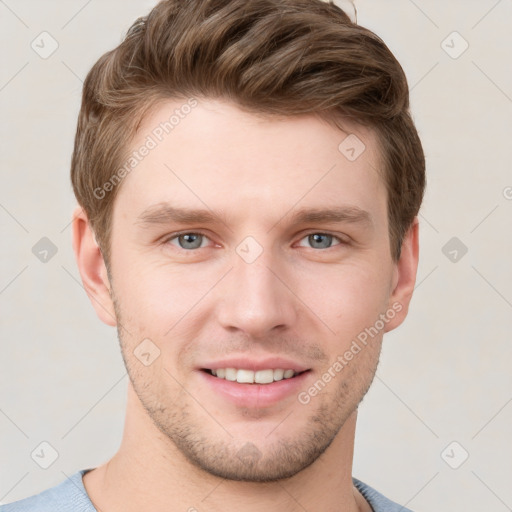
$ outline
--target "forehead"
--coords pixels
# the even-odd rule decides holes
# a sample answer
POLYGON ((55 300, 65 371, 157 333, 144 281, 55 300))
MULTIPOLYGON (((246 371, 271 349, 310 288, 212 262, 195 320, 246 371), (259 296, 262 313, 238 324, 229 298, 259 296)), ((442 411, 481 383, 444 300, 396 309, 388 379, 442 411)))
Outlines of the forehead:
POLYGON ((183 100, 162 101, 149 112, 143 120, 130 147, 130 154, 138 153, 137 163, 124 179, 116 201, 122 214, 132 218, 156 204, 165 203, 214 210, 222 209, 228 216, 237 212, 257 212, 260 218, 267 217, 269 222, 286 209, 310 206, 316 207, 345 205, 371 211, 375 215, 382 214, 386 196, 376 135, 371 129, 342 120, 343 131, 314 115, 272 117, 244 112, 232 103, 216 100, 183 100))

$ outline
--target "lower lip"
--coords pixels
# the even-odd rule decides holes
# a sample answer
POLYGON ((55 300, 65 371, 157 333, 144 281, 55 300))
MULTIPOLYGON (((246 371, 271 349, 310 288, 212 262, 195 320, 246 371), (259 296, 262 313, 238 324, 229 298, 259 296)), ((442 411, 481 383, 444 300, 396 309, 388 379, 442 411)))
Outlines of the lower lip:
POLYGON ((292 395, 297 395, 300 391, 305 389, 305 381, 310 374, 310 370, 304 372, 292 378, 284 379, 268 384, 245 384, 216 377, 205 371, 199 371, 205 381, 213 390, 226 398, 239 407, 256 408, 263 408, 272 406, 292 395))

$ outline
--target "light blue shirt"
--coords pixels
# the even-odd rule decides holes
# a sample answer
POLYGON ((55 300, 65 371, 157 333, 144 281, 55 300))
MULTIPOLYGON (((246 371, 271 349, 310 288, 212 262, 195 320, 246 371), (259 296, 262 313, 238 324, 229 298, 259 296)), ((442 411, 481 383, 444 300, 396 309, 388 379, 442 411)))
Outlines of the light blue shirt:
MULTIPOLYGON (((89 498, 84 486, 82 478, 85 473, 92 469, 86 469, 77 472, 70 477, 59 484, 36 495, 8 504, 0 506, 0 512, 97 512, 89 498)), ((353 482, 356 487, 365 498, 371 506, 374 512, 413 512, 408 509, 388 499, 377 491, 366 484, 353 477, 353 482)))

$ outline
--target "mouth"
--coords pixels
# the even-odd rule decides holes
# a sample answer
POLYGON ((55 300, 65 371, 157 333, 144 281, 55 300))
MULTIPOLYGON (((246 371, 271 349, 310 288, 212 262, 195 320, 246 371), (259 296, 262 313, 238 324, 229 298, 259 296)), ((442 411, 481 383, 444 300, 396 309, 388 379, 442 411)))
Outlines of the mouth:
POLYGON ((207 388, 213 392, 212 400, 218 400, 214 396, 237 407, 261 410, 278 406, 285 403, 290 404, 294 397, 302 390, 307 388, 312 369, 303 370, 299 368, 295 369, 272 368, 253 370, 242 368, 226 367, 228 368, 200 368, 197 374, 202 377, 201 381, 207 388))
POLYGON ((254 371, 249 369, 225 368, 209 369, 201 367, 201 371, 219 379, 241 384, 258 385, 266 385, 285 380, 290 380, 310 371, 309 369, 302 371, 296 371, 292 369, 277 368, 275 369, 271 368, 254 371))

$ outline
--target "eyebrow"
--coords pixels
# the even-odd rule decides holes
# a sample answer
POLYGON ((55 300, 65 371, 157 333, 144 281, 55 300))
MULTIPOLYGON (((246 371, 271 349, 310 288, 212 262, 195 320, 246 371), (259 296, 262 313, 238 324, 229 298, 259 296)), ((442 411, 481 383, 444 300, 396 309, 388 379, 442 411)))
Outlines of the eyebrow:
MULTIPOLYGON (((136 219, 135 224, 145 227, 153 225, 164 225, 172 223, 191 224, 199 223, 209 225, 220 223, 226 224, 226 220, 224 215, 205 209, 195 209, 176 207, 168 203, 160 203, 146 208, 136 219)), ((320 208, 303 208, 298 210, 292 214, 288 222, 292 224, 323 223, 343 223, 360 224, 366 227, 373 227, 373 220, 371 214, 367 211, 355 206, 338 206, 340 207, 320 208)), ((286 216, 285 214, 274 226, 280 222, 286 216)))

